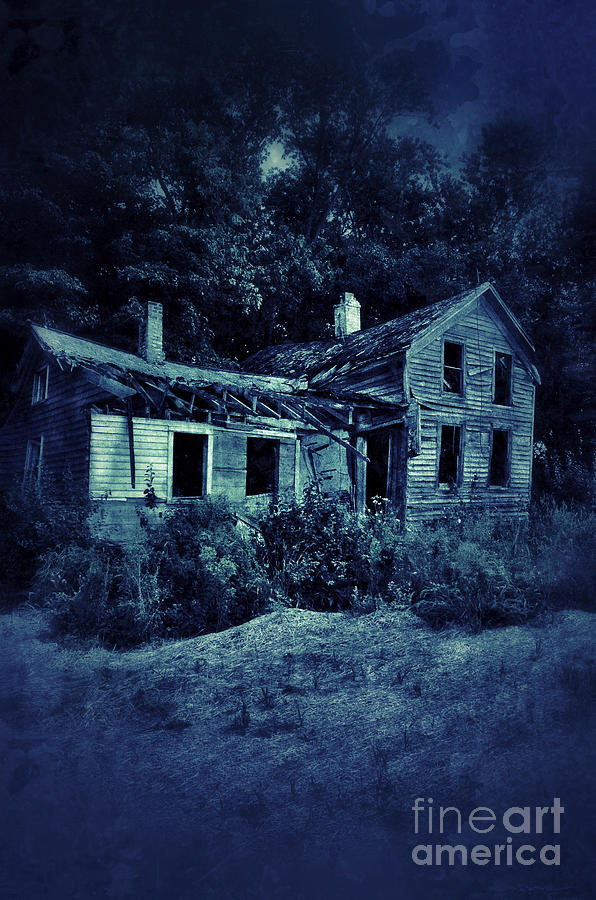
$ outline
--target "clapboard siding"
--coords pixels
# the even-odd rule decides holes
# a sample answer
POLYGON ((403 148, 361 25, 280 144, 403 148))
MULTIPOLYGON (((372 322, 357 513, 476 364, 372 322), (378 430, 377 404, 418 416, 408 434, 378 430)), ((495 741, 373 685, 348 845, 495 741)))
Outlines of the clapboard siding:
POLYGON ((0 478, 4 481, 23 478, 28 440, 37 440, 43 435, 43 452, 42 463, 44 472, 59 477, 67 474, 80 483, 87 484, 89 452, 89 429, 87 408, 92 403, 98 403, 105 399, 105 392, 88 382, 79 371, 62 370, 53 360, 46 358, 40 349, 34 356, 27 368, 8 420, 2 429, 0 440, 3 450, 0 456, 0 478), (34 374, 45 364, 49 365, 47 399, 37 404, 31 404, 33 380, 34 374))
POLYGON ((408 359, 408 381, 412 394, 421 403, 420 424, 420 453, 407 462, 407 519, 411 522, 439 515, 459 503, 487 506, 498 512, 518 511, 529 501, 533 436, 534 384, 504 326, 497 321, 482 297, 462 318, 416 352, 414 347, 408 359), (462 428, 463 456, 462 478, 457 490, 453 492, 437 485, 440 424, 458 425, 462 428), (511 434, 509 484, 505 487, 488 486, 492 428, 509 429, 511 434), (464 390, 462 396, 442 392, 442 370, 443 344, 445 340, 463 344, 464 348, 464 390), (495 351, 513 354, 512 405, 504 406, 493 404, 493 379, 495 351))
MULTIPOLYGON (((325 493, 342 492, 349 492, 351 488, 351 481, 348 469, 347 452, 340 444, 328 437, 314 433, 303 436, 301 443, 298 488, 299 494, 315 482, 319 483, 325 493)), ((345 441, 349 439, 348 431, 339 430, 335 432, 337 437, 345 441)))
POLYGON ((362 392, 371 397, 382 399, 390 402, 403 403, 404 396, 403 389, 403 355, 394 354, 384 359, 374 362, 369 362, 360 368, 355 368, 344 375, 340 373, 326 380, 326 385, 333 391, 355 391, 362 392))
MULTIPOLYGON (((250 429, 236 430, 198 424, 133 417, 133 439, 136 476, 134 488, 131 482, 128 424, 125 416, 93 412, 91 416, 90 467, 90 491, 93 498, 109 498, 115 500, 142 500, 147 483, 147 473, 150 466, 154 476, 153 487, 159 499, 171 499, 172 457, 173 433, 182 432, 208 435, 208 459, 207 492, 212 495, 223 495, 232 503, 242 502, 246 497, 246 458, 247 436, 256 432, 250 429)), ((279 466, 279 490, 294 490, 295 468, 295 438, 287 435, 259 430, 259 435, 280 439, 279 466)))

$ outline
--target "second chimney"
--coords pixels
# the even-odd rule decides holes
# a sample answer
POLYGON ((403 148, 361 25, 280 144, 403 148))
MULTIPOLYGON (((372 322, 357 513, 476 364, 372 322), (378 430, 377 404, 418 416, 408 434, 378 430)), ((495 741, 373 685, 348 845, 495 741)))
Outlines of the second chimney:
POLYGON ((155 363, 164 361, 165 357, 163 349, 163 308, 161 303, 150 301, 146 303, 144 320, 141 323, 139 330, 139 355, 149 362, 155 363))
POLYGON ((352 293, 344 292, 340 298, 340 303, 334 307, 335 321, 335 334, 336 338, 341 339, 346 337, 350 334, 360 331, 361 327, 360 318, 360 314, 361 306, 352 293))

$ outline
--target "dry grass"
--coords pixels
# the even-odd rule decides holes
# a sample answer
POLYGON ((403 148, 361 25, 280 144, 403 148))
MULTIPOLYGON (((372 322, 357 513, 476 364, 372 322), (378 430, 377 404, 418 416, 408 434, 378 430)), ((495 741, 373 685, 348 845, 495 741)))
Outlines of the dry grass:
POLYGON ((0 705, 0 801, 5 812, 0 895, 10 897, 164 897, 173 898, 330 896, 330 889, 345 897, 399 896, 386 887, 399 881, 403 897, 517 896, 547 873, 543 896, 552 888, 583 897, 581 824, 587 820, 586 767, 593 766, 590 705, 596 682, 590 656, 594 633, 593 616, 580 612, 560 613, 537 624, 467 635, 456 629, 434 634, 409 614, 382 611, 360 618, 295 610, 279 611, 223 633, 120 653, 64 646, 40 639, 45 623, 41 613, 23 609, 0 619, 2 670, 0 705), (525 871, 488 878, 486 869, 464 871, 465 881, 455 883, 456 872, 420 871, 408 859, 414 840, 410 809, 416 795, 464 808, 548 803, 556 794, 566 803, 565 870, 525 871))

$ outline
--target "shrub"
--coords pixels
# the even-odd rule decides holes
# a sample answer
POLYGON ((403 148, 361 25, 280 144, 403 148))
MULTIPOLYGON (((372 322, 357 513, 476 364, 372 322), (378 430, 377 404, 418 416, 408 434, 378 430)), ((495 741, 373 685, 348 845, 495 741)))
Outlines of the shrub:
POLYGON ((125 549, 106 542, 97 542, 86 548, 72 546, 48 553, 34 581, 32 596, 37 602, 45 602, 53 611, 54 628, 60 633, 74 634, 80 637, 97 639, 112 646, 121 646, 137 643, 154 635, 150 626, 156 611, 140 591, 133 588, 135 565, 131 548, 125 549))
POLYGON ((258 561, 254 544, 237 529, 235 517, 228 504, 221 499, 181 505, 159 525, 147 529, 151 559, 158 562, 157 568, 161 600, 164 611, 164 633, 181 636, 220 629, 246 621, 263 610, 269 600, 269 587, 258 561))
POLYGON ((404 532, 393 515, 381 511, 361 517, 355 516, 341 499, 321 497, 311 490, 301 503, 294 499, 277 503, 261 521, 267 569, 278 590, 290 603, 313 609, 348 609, 361 613, 374 610, 380 602, 410 604, 414 612, 434 627, 458 623, 477 630, 483 627, 523 622, 540 609, 543 601, 536 580, 536 570, 528 551, 526 526, 520 522, 512 528, 511 522, 501 523, 487 516, 458 513, 452 519, 404 532))
POLYGON ((354 587, 358 580, 358 558, 360 550, 360 525, 344 499, 321 496, 315 489, 309 489, 301 502, 293 497, 279 499, 259 521, 264 547, 264 562, 277 594, 282 596, 291 605, 317 610, 336 610, 349 608, 353 597, 354 587))
POLYGON ((534 490, 539 500, 549 500, 557 504, 566 506, 570 504, 584 506, 593 511, 596 509, 596 458, 590 459, 587 455, 581 456, 570 451, 559 451, 547 448, 543 443, 535 447, 534 476, 534 490))
POLYGON ((81 547, 88 546, 91 538, 87 520, 90 509, 88 497, 67 476, 60 481, 46 479, 39 485, 14 485, 8 491, 0 493, 0 579, 4 588, 27 588, 44 555, 56 547, 75 545, 81 547))
POLYGON ((113 646, 126 646, 161 637, 185 637, 217 630, 246 621, 264 610, 268 600, 268 587, 257 562, 254 546, 237 531, 234 517, 226 503, 207 501, 179 506, 158 525, 146 526, 147 537, 144 542, 123 546, 98 541, 84 548, 72 546, 48 553, 35 581, 34 596, 55 609, 55 624, 59 631, 88 638, 94 637, 113 646))
MULTIPOLYGON (((550 500, 534 507, 529 521, 496 520, 487 514, 467 514, 462 510, 440 522, 403 532, 393 515, 379 511, 358 518, 345 500, 308 491, 303 500, 281 498, 260 518, 260 541, 239 531, 233 512, 225 502, 208 500, 176 506, 156 525, 144 521, 145 541, 122 547, 84 537, 86 530, 74 526, 81 514, 57 504, 51 507, 57 524, 50 518, 48 503, 17 507, 23 523, 35 522, 32 558, 39 559, 42 546, 46 546, 31 595, 56 610, 56 625, 62 631, 122 646, 162 637, 186 637, 242 623, 267 609, 272 593, 287 604, 315 610, 349 610, 357 616, 375 610, 383 603, 405 605, 435 629, 458 623, 475 631, 485 627, 523 623, 546 604, 591 606, 595 574, 596 516, 589 509, 559 505, 550 500), (47 549, 47 535, 62 534, 62 549, 47 549)), ((14 529, 21 547, 28 530, 14 529)))

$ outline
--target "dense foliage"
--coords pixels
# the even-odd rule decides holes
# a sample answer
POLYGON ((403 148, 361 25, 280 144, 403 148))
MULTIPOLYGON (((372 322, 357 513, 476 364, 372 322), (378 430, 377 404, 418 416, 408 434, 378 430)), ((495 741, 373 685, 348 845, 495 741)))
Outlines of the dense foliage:
MULTIPOLYGON (((537 393, 536 434, 547 468, 570 453, 576 465, 590 468, 594 455, 593 378, 596 176, 589 140, 562 145, 566 118, 581 102, 581 91, 568 89, 556 125, 512 110, 487 124, 471 154, 449 162, 429 143, 399 134, 395 116, 436 117, 441 60, 422 60, 385 41, 399 18, 383 20, 384 36, 370 30, 379 17, 363 12, 362 5, 318 2, 180 4, 166 14, 151 3, 151 16, 92 0, 77 12, 61 1, 51 21, 38 0, 38 18, 29 25, 17 12, 10 20, 13 41, 8 51, 7 130, 0 181, 3 225, 0 247, 0 273, 3 283, 0 334, 4 348, 3 392, 25 338, 28 318, 132 347, 142 299, 160 300, 165 306, 166 352, 173 358, 212 361, 218 356, 240 360, 269 342, 325 336, 339 292, 351 289, 362 303, 365 327, 487 279, 494 281, 535 342, 543 385, 537 393)), ((561 17, 553 7, 557 30, 541 32, 547 67, 570 42, 579 65, 572 14, 561 17)), ((521 59, 516 57, 505 75, 519 94, 521 59)), ((486 4, 493 40, 501 32, 496 9, 486 4)), ((409 4, 385 4, 401 9, 399 21, 410 21, 409 4)), ((508 31, 500 52, 518 53, 508 31)), ((483 65, 497 66, 500 54, 495 52, 483 65)))
POLYGON ((69 543, 46 554, 34 580, 32 599, 50 605, 54 612, 57 630, 87 638, 96 638, 110 645, 120 647, 162 637, 185 637, 218 630, 247 621, 264 610, 269 596, 268 586, 256 559, 254 548, 235 528, 235 518, 225 502, 208 502, 184 505, 157 525, 147 526, 146 540, 121 546, 97 538, 87 547, 69 543))
POLYGON ((436 629, 457 623, 471 629, 521 623, 546 607, 571 606, 593 608, 596 549, 596 516, 587 507, 558 505, 552 500, 533 506, 530 522, 504 522, 462 510, 449 519, 403 532, 394 518, 381 512, 357 518, 340 498, 321 497, 314 489, 301 501, 280 499, 261 519, 257 530, 238 525, 232 509, 222 500, 180 505, 156 524, 144 523, 144 540, 118 545, 91 536, 79 527, 79 510, 50 498, 25 496, 20 504, 13 499, 4 543, 19 561, 18 571, 5 559, 5 573, 29 583, 29 598, 52 609, 57 631, 121 647, 159 638, 186 637, 235 626, 279 605, 363 615, 387 604, 411 610, 436 629))
POLYGON ((65 477, 60 483, 46 478, 43 485, 31 484, 26 485, 16 484, 7 490, 0 491, 0 590, 2 594, 0 605, 10 605, 16 599, 18 594, 29 587, 31 579, 41 564, 46 554, 52 552, 56 546, 77 547, 82 551, 90 546, 91 538, 87 517, 90 511, 89 500, 73 484, 71 479, 65 477))

